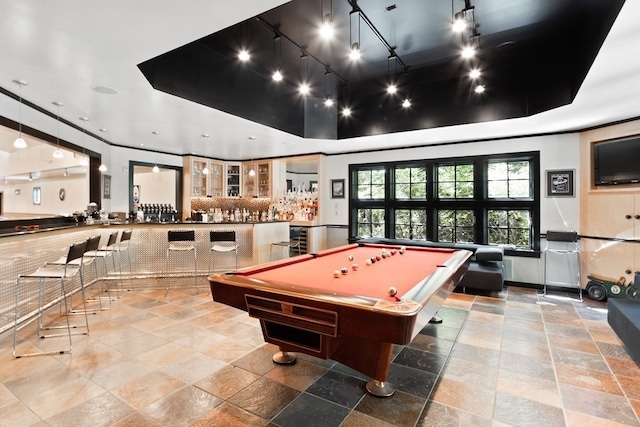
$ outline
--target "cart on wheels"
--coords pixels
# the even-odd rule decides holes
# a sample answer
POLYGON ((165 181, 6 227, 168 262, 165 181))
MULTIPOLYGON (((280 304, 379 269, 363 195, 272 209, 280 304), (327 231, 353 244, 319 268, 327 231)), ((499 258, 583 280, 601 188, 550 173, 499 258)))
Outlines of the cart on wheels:
MULTIPOLYGON (((587 293, 590 298, 597 301, 603 301, 609 298, 627 298, 633 300, 640 300, 640 290, 632 283, 626 283, 626 277, 620 277, 617 281, 601 278, 594 276, 587 276, 589 280, 586 286, 587 293)), ((635 282, 638 282, 640 274, 636 276, 635 282)))

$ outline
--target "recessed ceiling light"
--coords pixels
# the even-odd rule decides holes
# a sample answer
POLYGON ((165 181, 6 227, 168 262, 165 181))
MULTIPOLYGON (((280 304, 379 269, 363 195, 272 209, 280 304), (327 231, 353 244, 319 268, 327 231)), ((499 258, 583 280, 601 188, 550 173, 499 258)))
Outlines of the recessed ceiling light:
POLYGON ((389 85, 387 88, 387 92, 390 94, 395 94, 397 91, 397 87, 394 83, 390 84, 389 85))
POLYGON ((299 90, 300 94, 304 95, 308 95, 310 92, 310 87, 308 83, 301 83, 299 87, 299 90))
POLYGON ((152 134, 154 135, 158 135, 161 133, 158 131, 152 131, 152 134))
POLYGON ((248 51, 246 49, 242 49, 238 54, 238 57, 240 61, 245 62, 249 60, 250 59, 250 55, 248 51))
POLYGON ((475 87, 474 91, 479 94, 484 92, 485 90, 485 86, 483 85, 479 85, 475 87))
POLYGON ((349 107, 345 107, 342 111, 342 115, 345 117, 347 117, 351 115, 351 109, 349 107))
POLYGON ((99 131, 103 132, 107 132, 109 130, 105 128, 99 128, 99 131))
POLYGON ((328 95, 325 100, 324 104, 328 107, 332 106, 334 104, 334 100, 332 99, 330 95, 328 95))
POLYGON ((465 46, 461 52, 461 56, 465 59, 467 59, 472 58, 475 54, 475 50, 474 48, 470 46, 465 46))
POLYGON ((283 80, 283 76, 280 70, 278 69, 273 73, 272 78, 274 81, 278 82, 283 80))
POLYGON ((90 87, 92 88, 91 89, 96 92, 101 94, 110 95, 114 95, 119 93, 119 91, 115 89, 104 86, 95 85, 90 87))
POLYGON ((469 73, 469 77, 473 79, 479 78, 481 73, 479 69, 472 69, 469 73))
POLYGON ((254 136, 249 136, 248 139, 250 140, 254 140, 257 138, 254 136))
POLYGON ((411 102, 410 99, 406 98, 405 98, 401 104, 403 108, 409 108, 411 106, 411 102))

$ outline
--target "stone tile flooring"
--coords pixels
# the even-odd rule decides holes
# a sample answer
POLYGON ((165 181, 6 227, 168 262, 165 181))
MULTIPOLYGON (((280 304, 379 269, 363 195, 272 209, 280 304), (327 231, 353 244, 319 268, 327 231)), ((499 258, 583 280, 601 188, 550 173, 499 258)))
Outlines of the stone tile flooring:
MULTIPOLYGON (((640 425, 640 372, 606 322, 606 304, 557 293, 543 297, 534 289, 512 287, 490 295, 452 294, 439 313, 445 322, 427 326, 408 346, 396 347, 389 380, 398 388, 393 398, 380 399, 367 394, 363 388, 367 378, 346 366, 300 354, 294 366, 276 366, 270 359, 276 348, 263 342, 258 322, 241 311, 213 302, 204 285, 198 294, 186 287, 171 289, 166 298, 163 290, 136 291, 113 303, 112 309, 90 317, 90 335, 74 337, 72 354, 13 359, 11 333, 0 337, 0 426, 20 426, 323 426, 601 426, 640 425)), ((20 351, 57 345, 58 338, 33 339, 34 324, 21 330, 20 351)), ((58 310, 51 310, 49 320, 56 321, 58 310)))

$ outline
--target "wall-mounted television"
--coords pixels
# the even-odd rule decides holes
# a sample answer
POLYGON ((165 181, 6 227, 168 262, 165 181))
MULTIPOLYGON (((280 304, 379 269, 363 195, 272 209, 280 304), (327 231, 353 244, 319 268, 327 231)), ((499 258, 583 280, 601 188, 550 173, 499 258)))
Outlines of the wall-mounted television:
POLYGON ((598 186, 626 184, 635 184, 640 183, 640 135, 636 136, 601 142, 593 144, 594 185, 598 186))

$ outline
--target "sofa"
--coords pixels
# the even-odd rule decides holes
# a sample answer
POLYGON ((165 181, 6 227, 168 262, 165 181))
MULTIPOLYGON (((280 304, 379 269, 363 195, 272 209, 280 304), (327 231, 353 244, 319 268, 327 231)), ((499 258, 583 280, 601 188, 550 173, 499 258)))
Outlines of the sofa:
POLYGON ((503 262, 504 252, 501 247, 470 243, 459 243, 437 242, 421 241, 401 239, 371 238, 365 239, 357 239, 356 242, 382 244, 444 248, 459 249, 470 250, 473 254, 468 269, 458 285, 463 291, 467 288, 488 291, 502 291, 504 283, 504 266, 503 262))
MULTIPOLYGON (((621 341, 623 342, 629 353, 636 363, 640 365, 640 301, 618 298, 608 298, 608 322, 621 341)), ((636 282, 638 277, 636 274, 636 282)))

